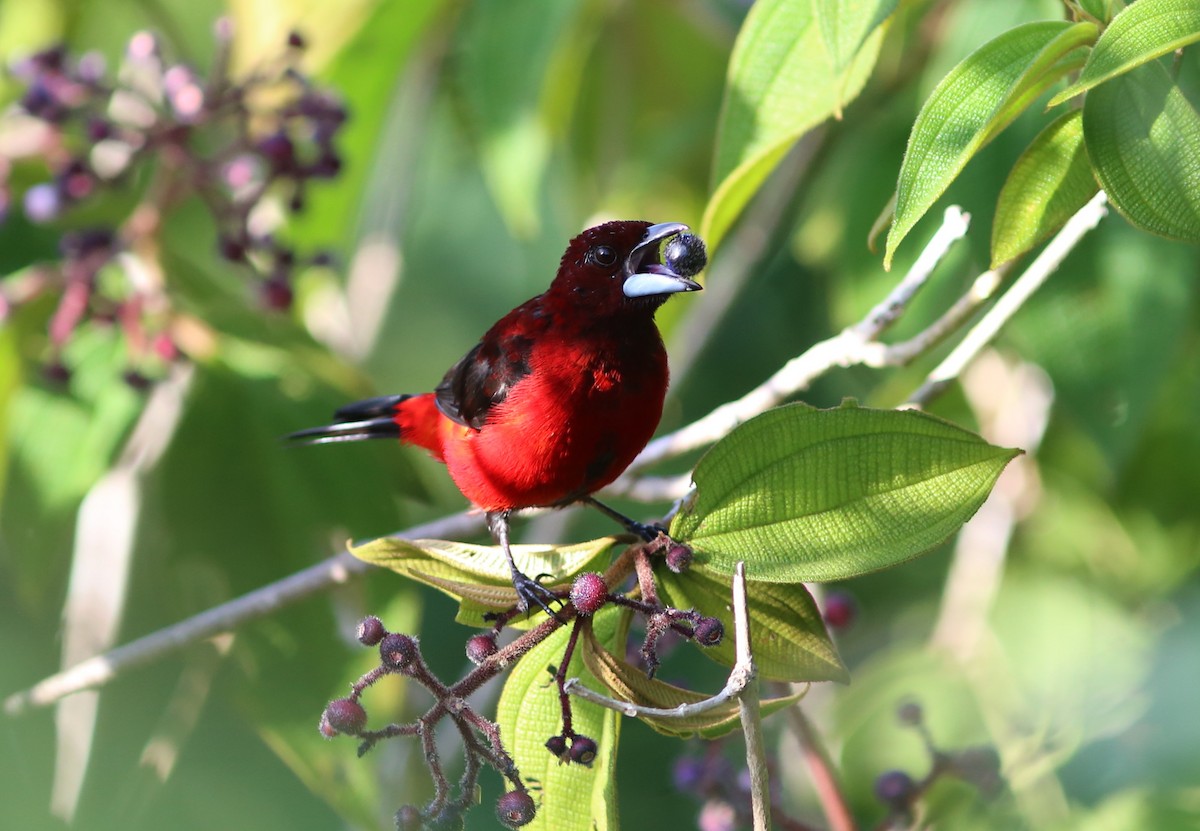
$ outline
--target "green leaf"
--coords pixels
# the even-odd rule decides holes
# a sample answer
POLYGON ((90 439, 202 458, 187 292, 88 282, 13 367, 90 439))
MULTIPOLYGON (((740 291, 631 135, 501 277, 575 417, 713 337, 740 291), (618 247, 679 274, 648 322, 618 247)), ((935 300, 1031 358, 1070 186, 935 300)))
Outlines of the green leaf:
POLYGON ((812 0, 759 0, 751 9, 736 40, 730 64, 718 130, 713 179, 715 186, 701 223, 701 235, 714 251, 741 211, 799 137, 830 116, 859 93, 874 65, 883 35, 877 28, 842 70, 836 70, 821 40, 821 31, 813 12, 812 0))
MULTIPOLYGON (((762 677, 782 681, 849 681, 849 676, 828 634, 815 603, 803 584, 777 584, 761 582, 751 579, 746 587, 752 642, 756 665, 762 677)), ((659 591, 665 601, 677 608, 692 608, 722 621, 727 636, 719 646, 702 649, 703 654, 727 666, 732 666, 735 660, 730 578, 716 576, 697 564, 680 575, 665 570, 657 575, 659 591)))
POLYGON ((1084 145, 1081 111, 1073 110, 1054 121, 1038 135, 1014 165, 999 195, 992 235, 992 268, 996 267, 1028 251, 1059 228, 1096 193, 1098 189, 1084 145))
POLYGON ((1098 30, 1094 24, 1044 21, 1024 24, 1002 34, 968 56, 942 80, 924 104, 914 124, 899 175, 894 220, 887 239, 884 262, 887 268, 899 243, 955 179, 972 156, 1009 124, 1056 80, 1079 64, 1078 49, 1094 40, 1098 30))
MULTIPOLYGON (((518 601, 506 560, 499 546, 485 546, 442 540, 408 540, 392 537, 384 537, 356 546, 349 546, 350 553, 361 560, 388 569, 439 590, 461 602, 458 620, 469 625, 481 626, 483 613, 509 609, 518 601)), ((570 577, 589 568, 603 568, 612 549, 619 541, 613 537, 606 537, 571 546, 511 545, 514 560, 522 571, 528 574, 548 574, 546 585, 567 588, 570 577)), ((514 621, 512 625, 522 627, 522 621, 514 621)))
POLYGON ((1200 114, 1159 61, 1123 74, 1092 90, 1084 100, 1083 129, 1088 155, 1100 182, 1114 206, 1134 225, 1163 236, 1192 242, 1200 240, 1200 114))
MULTIPOLYGON (((534 821, 523 827, 532 831, 604 831, 618 828, 615 766, 620 729, 618 713, 578 699, 572 700, 573 730, 596 740, 598 755, 590 768, 575 764, 562 764, 544 748, 547 739, 562 732, 562 713, 557 691, 547 667, 559 665, 570 634, 569 626, 558 629, 517 663, 507 678, 497 706, 497 719, 504 743, 526 782, 541 785, 541 802, 534 821)), ((611 606, 592 618, 591 628, 598 642, 619 648, 621 611, 611 606)), ((568 677, 578 677, 587 685, 598 689, 598 682, 585 666, 581 651, 577 648, 566 670, 568 677)))
POLYGON ((971 432, 922 412, 865 409, 853 406, 821 411, 799 404, 773 409, 742 424, 701 459, 693 474, 697 492, 672 521, 670 535, 693 546, 698 562, 727 575, 741 559, 756 580, 784 583, 843 579, 884 568, 916 556, 947 538, 973 514, 986 497, 1002 469, 1019 451, 992 446, 971 432))
POLYGON ((1200 40, 1200 4, 1195 0, 1138 0, 1115 16, 1098 39, 1077 81, 1051 99, 1048 106, 1054 106, 1150 61, 1200 40))
POLYGON ((814 0, 813 6, 820 28, 821 36, 835 70, 841 70, 846 67, 870 34, 890 16, 898 4, 898 0, 814 0))
MULTIPOLYGON (((613 654, 589 630, 585 630, 585 636, 581 645, 585 663, 590 671, 616 698, 642 706, 667 709, 709 700, 711 695, 690 690, 647 677, 645 672, 613 654)), ((716 707, 690 716, 665 718, 656 716, 644 716, 638 718, 661 734, 685 738, 698 735, 708 739, 718 738, 737 728, 740 722, 739 707, 737 699, 731 699, 716 707)), ((763 700, 760 705, 764 717, 788 706, 803 696, 802 692, 790 696, 763 700)))

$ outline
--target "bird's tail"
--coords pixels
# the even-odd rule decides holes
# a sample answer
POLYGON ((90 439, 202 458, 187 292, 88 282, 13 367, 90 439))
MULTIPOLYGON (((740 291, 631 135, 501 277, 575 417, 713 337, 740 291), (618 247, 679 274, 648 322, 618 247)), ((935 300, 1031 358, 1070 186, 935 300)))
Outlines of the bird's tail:
POLYGON ((440 448, 437 438, 436 423, 439 415, 432 394, 416 395, 395 395, 372 398, 346 405, 335 412, 334 423, 295 432, 285 437, 288 441, 299 444, 319 444, 376 439, 392 439, 423 447, 440 456, 440 448))

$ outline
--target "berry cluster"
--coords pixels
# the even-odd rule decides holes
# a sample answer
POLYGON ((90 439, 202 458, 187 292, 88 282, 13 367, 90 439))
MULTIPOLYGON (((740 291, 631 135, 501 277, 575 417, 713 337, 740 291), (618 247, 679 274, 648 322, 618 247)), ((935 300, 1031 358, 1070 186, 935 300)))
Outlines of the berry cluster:
POLYGON ((468 638, 465 652, 475 668, 455 684, 446 684, 429 672, 416 638, 388 631, 378 617, 368 617, 359 624, 358 638, 362 644, 379 648, 380 664, 352 685, 350 696, 330 702, 320 718, 319 731, 328 738, 346 734, 360 739, 360 756, 370 750, 379 740, 400 736, 418 737, 434 784, 434 796, 426 806, 402 806, 395 817, 398 830, 460 827, 463 815, 473 802, 479 772, 486 764, 508 780, 510 787, 497 803, 496 812, 502 824, 513 829, 525 825, 535 817, 536 805, 513 760, 503 746, 498 727, 471 708, 467 698, 563 625, 572 626, 559 664, 548 668, 557 687, 562 713, 562 732, 545 740, 545 748, 563 764, 592 765, 600 750, 595 739, 574 731, 571 696, 566 691, 567 669, 578 645, 590 641, 593 616, 610 603, 629 608, 646 615, 646 638, 641 653, 649 675, 660 664, 655 644, 669 630, 708 648, 720 644, 724 627, 718 619, 662 606, 655 596, 651 557, 660 556, 667 568, 685 568, 691 553, 662 534, 657 540, 631 547, 603 574, 589 572, 578 575, 568 590, 554 593, 565 605, 541 623, 502 647, 497 640, 506 625, 521 612, 516 606, 484 616, 492 629, 468 638), (397 674, 411 678, 431 693, 436 702, 416 721, 367 730, 367 713, 359 701, 366 690, 384 677, 397 674), (466 763, 455 793, 446 777, 433 739, 437 725, 449 718, 462 740, 466 763), (636 590, 624 594, 611 591, 609 587, 637 573, 636 590))
POLYGON ((989 746, 970 747, 955 751, 946 751, 937 747, 925 722, 923 708, 913 700, 901 704, 897 710, 897 718, 901 723, 917 732, 931 759, 930 771, 921 780, 915 780, 906 772, 899 770, 885 771, 876 778, 874 788, 876 797, 889 810, 880 828, 907 828, 911 826, 914 810, 918 802, 936 781, 943 776, 951 776, 972 785, 987 797, 995 796, 1003 787, 1000 758, 995 749, 989 746))
POLYGON ((118 325, 129 355, 128 382, 139 387, 181 353, 178 318, 157 253, 157 237, 167 217, 184 203, 199 200, 218 228, 217 251, 244 270, 256 286, 257 303, 278 311, 291 306, 294 270, 299 266, 329 264, 326 253, 303 258, 273 234, 283 215, 302 211, 310 182, 336 177, 343 163, 333 143, 348 114, 338 99, 315 86, 298 68, 305 41, 293 33, 281 55, 248 75, 234 79, 227 71, 233 27, 224 19, 214 27, 218 54, 206 78, 184 63, 168 61, 158 38, 146 31, 133 35, 118 70, 111 75, 98 52, 74 57, 60 45, 15 62, 10 72, 26 86, 17 106, 3 115, 4 155, 0 155, 0 222, 6 222, 18 200, 25 220, 36 225, 67 221, 75 228, 62 235, 58 262, 22 272, 0 287, 0 321, 20 305, 47 293, 60 297, 50 325, 46 376, 62 383, 71 375, 63 359, 64 347, 82 325, 118 325), (16 183, 41 178, 15 199, 16 183), (98 207, 78 211, 87 202, 98 207))

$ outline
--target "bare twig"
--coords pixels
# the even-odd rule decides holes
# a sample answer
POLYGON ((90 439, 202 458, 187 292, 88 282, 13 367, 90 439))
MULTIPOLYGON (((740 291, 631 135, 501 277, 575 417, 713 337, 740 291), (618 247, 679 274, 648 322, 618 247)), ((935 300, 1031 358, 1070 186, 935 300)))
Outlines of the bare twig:
POLYGON ((929 375, 926 381, 909 399, 908 406, 922 407, 944 390, 997 334, 1001 328, 1058 267, 1068 254, 1088 232, 1094 228, 1107 213, 1105 192, 1101 191, 1071 218, 1028 268, 970 331, 956 347, 929 375))
POLYGON ((771 831, 771 803, 769 791, 769 770, 762 733, 760 706, 760 692, 753 658, 745 583, 744 563, 740 561, 736 564, 733 585, 733 601, 735 625, 735 664, 744 666, 749 679, 738 698, 741 724, 746 743, 746 757, 749 772, 753 822, 755 831, 771 831))

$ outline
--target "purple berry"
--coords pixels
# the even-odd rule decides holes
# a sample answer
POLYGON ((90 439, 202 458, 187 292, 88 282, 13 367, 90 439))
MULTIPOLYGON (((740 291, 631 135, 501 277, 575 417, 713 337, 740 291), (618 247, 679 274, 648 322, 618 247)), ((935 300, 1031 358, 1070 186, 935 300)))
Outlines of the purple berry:
POLYGON ((683 277, 690 277, 700 272, 705 266, 707 262, 706 248, 704 242, 698 237, 691 234, 684 233, 670 240, 665 247, 663 254, 665 264, 672 270, 683 277))
POLYGON ((845 629, 852 625, 857 616, 857 604, 852 596, 844 592, 836 591, 829 591, 825 598, 823 616, 827 625, 835 629, 845 629))
POLYGON ((725 628, 719 619, 711 617, 703 617, 694 625, 694 638, 699 645, 706 647, 717 646, 722 642, 725 628))
POLYGON ((580 615, 589 616, 593 614, 603 607, 608 599, 608 588, 602 575, 593 572, 579 575, 575 580, 570 591, 570 600, 580 615))
POLYGON ((595 741, 587 736, 578 735, 573 738, 568 755, 569 761, 589 767, 590 767, 597 755, 598 749, 595 741))
POLYGON ((908 810, 916 794, 916 784, 908 774, 899 770, 891 770, 880 774, 875 781, 874 790, 876 797, 882 802, 895 810, 904 811, 908 810))
POLYGON ((365 728, 367 721, 367 715, 363 707, 356 701, 350 698, 336 699, 329 703, 322 714, 320 725, 320 732, 327 737, 340 734, 351 735, 357 735, 365 728))
POLYGON ((70 369, 60 360, 54 360, 45 365, 42 369, 42 375, 50 383, 60 386, 64 386, 70 381, 72 373, 70 369))
POLYGON ((399 671, 405 671, 418 656, 418 649, 416 641, 412 637, 399 633, 390 633, 384 637, 380 644, 381 663, 388 669, 399 671))
POLYGON ((494 634, 477 634, 468 639, 466 646, 466 655, 475 665, 481 665, 492 655, 496 653, 498 648, 494 634))
POLYGON ((499 820, 506 828, 518 828, 527 824, 533 819, 536 813, 536 806, 531 796, 525 790, 515 790, 504 794, 496 803, 496 812, 499 820))
POLYGON ((264 280, 260 285, 260 300, 263 306, 274 311, 285 311, 291 307, 294 299, 294 292, 286 278, 277 275, 264 280))
POLYGON ((675 788, 682 792, 694 792, 701 788, 706 778, 706 766, 703 760, 688 756, 684 756, 675 760, 672 772, 672 778, 675 788))
POLYGON ((681 573, 687 570, 690 566, 694 558, 693 550, 688 546, 680 543, 673 543, 668 549, 665 556, 667 566, 673 573, 681 573))
POLYGON ((381 620, 375 616, 368 616, 359 623, 357 629, 356 636, 363 645, 369 646, 373 646, 380 643, 387 634, 387 630, 381 620))
POLYGON ((545 744, 546 749, 554 756, 560 760, 564 760, 567 754, 567 742, 564 736, 560 735, 549 737, 545 744))

